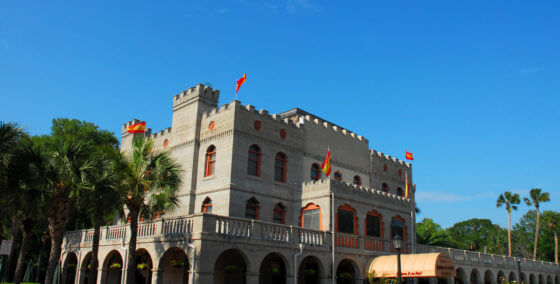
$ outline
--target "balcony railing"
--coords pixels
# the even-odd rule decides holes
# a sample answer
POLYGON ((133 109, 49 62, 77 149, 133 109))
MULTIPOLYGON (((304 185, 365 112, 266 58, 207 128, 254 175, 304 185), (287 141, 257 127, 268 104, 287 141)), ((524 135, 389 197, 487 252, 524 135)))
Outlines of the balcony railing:
MULTIPOLYGON (((235 239, 242 242, 261 241, 287 245, 295 248, 299 244, 329 251, 331 247, 332 237, 329 231, 307 229, 299 227, 247 219, 207 214, 197 214, 184 217, 168 218, 140 223, 138 227, 138 239, 158 238, 163 241, 172 238, 185 238, 190 241, 194 233, 199 238, 212 239, 235 239)), ((418 253, 439 252, 445 252, 449 254, 456 265, 465 265, 484 266, 517 270, 516 258, 448 248, 423 245, 412 245, 408 243, 403 246, 400 252, 405 253, 414 251, 418 253)), ((366 236, 340 233, 336 233, 334 241, 337 251, 347 253, 369 251, 374 255, 396 253, 390 240, 366 236)), ((125 244, 130 236, 130 225, 115 225, 100 228, 100 245, 114 245, 115 241, 125 244)), ((93 237, 93 229, 74 231, 65 233, 63 245, 66 248, 81 246, 91 246, 93 237)), ((557 264, 526 259, 522 259, 521 265, 523 270, 545 271, 553 273, 560 273, 560 269, 557 264)))

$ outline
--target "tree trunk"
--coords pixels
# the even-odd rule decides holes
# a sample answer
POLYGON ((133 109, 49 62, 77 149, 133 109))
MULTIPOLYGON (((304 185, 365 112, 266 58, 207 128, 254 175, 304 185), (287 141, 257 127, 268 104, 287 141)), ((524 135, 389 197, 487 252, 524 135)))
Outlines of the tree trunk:
POLYGON ((536 223, 536 231, 534 245, 534 249, 533 260, 536 260, 537 256, 538 244, 539 233, 540 225, 540 214, 539 209, 540 208, 536 207, 537 218, 536 223))
POLYGON ((48 215, 49 231, 51 239, 51 248, 48 262, 48 266, 44 284, 52 284, 56 268, 59 263, 64 232, 65 227, 68 221, 69 207, 69 201, 67 196, 63 196, 60 193, 59 196, 54 198, 51 208, 48 215))
POLYGON ((136 258, 135 254, 136 250, 136 243, 138 227, 138 217, 139 213, 138 210, 131 210, 128 215, 130 217, 130 221, 131 235, 129 241, 127 255, 127 260, 126 269, 127 267, 126 276, 126 283, 135 283, 136 263, 136 258))
POLYGON ((554 235, 555 247, 555 263, 557 264, 559 263, 558 256, 558 235, 556 231, 553 231, 554 235))
POLYGON ((17 215, 16 216, 12 217, 11 234, 12 232, 12 245, 8 259, 4 271, 3 280, 9 282, 13 279, 12 278, 13 265, 15 261, 16 253, 16 244, 18 240, 20 232, 21 222, 17 215))
POLYGON ((511 239, 511 214, 508 210, 508 254, 510 258, 512 254, 511 239))
POLYGON ((14 279, 15 284, 18 284, 22 281, 24 273, 26 256, 29 248, 29 242, 32 234, 32 230, 34 221, 28 218, 23 221, 23 231, 22 240, 20 248, 19 255, 16 267, 14 279))
POLYGON ((96 223, 94 229, 92 248, 92 253, 90 263, 91 267, 86 269, 89 271, 88 278, 88 284, 93 284, 97 283, 98 265, 98 254, 99 246, 100 226, 100 222, 96 220, 96 223))
POLYGON ((41 282, 41 276, 42 272, 41 269, 43 265, 43 261, 44 257, 43 256, 47 248, 47 247, 49 236, 47 232, 44 232, 42 237, 41 240, 41 244, 42 242, 41 248, 39 252, 35 277, 35 282, 37 283, 41 282))

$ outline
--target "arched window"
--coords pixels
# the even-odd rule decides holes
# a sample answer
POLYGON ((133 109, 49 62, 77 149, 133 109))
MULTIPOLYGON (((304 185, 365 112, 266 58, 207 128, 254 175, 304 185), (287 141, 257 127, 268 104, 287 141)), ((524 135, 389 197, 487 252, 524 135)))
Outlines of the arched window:
POLYGON ((214 175, 215 171, 216 153, 216 148, 213 144, 207 148, 206 154, 205 171, 204 177, 205 176, 206 177, 214 175))
POLYGON ((406 251, 407 231, 406 233, 406 223, 405 219, 398 215, 394 216, 391 220, 391 240, 393 239, 395 235, 399 235, 403 241, 403 251, 406 251))
POLYGON ((402 169, 399 169, 398 172, 399 176, 402 176, 402 169))
POLYGON ((397 195, 402 197, 403 195, 404 197, 403 189, 400 187, 398 187, 397 190, 397 195))
POLYGON ((338 181, 342 181, 342 174, 338 171, 337 170, 334 174, 334 179, 338 181))
POLYGON ((350 234, 357 234, 356 210, 349 205, 345 204, 338 208, 336 216, 336 228, 337 232, 345 233, 350 234))
POLYGON ((202 213, 212 213, 212 200, 208 197, 203 201, 202 208, 202 213))
POLYGON ((275 181, 281 182, 285 183, 286 181, 287 166, 287 162, 286 155, 280 152, 276 154, 275 163, 275 181))
POLYGON ((388 168, 387 164, 384 164, 384 171, 387 171, 388 169, 388 168))
POLYGON ((253 197, 249 199, 246 204, 245 217, 249 219, 258 219, 259 215, 259 202, 253 197))
POLYGON ((388 183, 383 183, 382 186, 382 190, 383 192, 387 192, 387 193, 389 192, 389 188, 387 184, 388 183))
POLYGON ((319 180, 321 177, 321 170, 318 164, 316 163, 314 163, 311 167, 311 179, 314 180, 319 180))
POLYGON ((371 210, 373 211, 368 212, 366 216, 365 225, 365 235, 367 236, 379 238, 383 238, 384 237, 383 226, 383 218, 381 214, 375 210, 371 210))
POLYGON ((354 178, 355 179, 353 181, 354 185, 360 186, 362 185, 360 176, 359 175, 355 175, 354 178))
POLYGON ((260 148, 256 145, 251 145, 249 149, 248 156, 248 163, 247 174, 255 176, 260 176, 260 172, 261 154, 260 148))
POLYGON ((301 209, 300 216, 300 226, 304 228, 310 229, 321 230, 323 229, 322 220, 322 214, 320 206, 313 203, 310 203, 301 209))
POLYGON ((273 221, 274 223, 285 224, 286 207, 281 203, 277 203, 274 209, 273 214, 273 221))

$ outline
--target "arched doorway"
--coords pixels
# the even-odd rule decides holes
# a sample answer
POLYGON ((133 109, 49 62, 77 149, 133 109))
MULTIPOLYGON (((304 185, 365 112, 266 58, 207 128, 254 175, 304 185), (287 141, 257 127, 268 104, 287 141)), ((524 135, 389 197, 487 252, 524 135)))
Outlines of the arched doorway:
POLYGON ((285 263, 283 259, 279 254, 275 253, 269 253, 263 260, 260 267, 259 274, 259 284, 286 284, 286 270, 285 263))
POLYGON ((555 284, 560 284, 560 276, 555 276, 555 284))
POLYGON ((246 264, 244 256, 238 250, 230 249, 223 252, 218 258, 214 266, 214 284, 244 284, 246 281, 245 277, 246 269, 246 264))
POLYGON ((538 279, 538 284, 545 284, 544 281, 544 276, 541 274, 539 274, 538 279))
POLYGON ((316 284, 320 283, 321 273, 322 273, 319 260, 313 256, 306 256, 302 261, 299 267, 298 272, 298 283, 305 284, 316 284))
POLYGON ((492 272, 490 270, 486 270, 484 276, 484 284, 492 284, 493 279, 492 272))
POLYGON ((337 284, 350 284, 354 283, 355 280, 358 273, 357 272, 355 268, 355 263, 352 261, 348 259, 344 259, 338 264, 336 274, 337 284))
POLYGON ((463 268, 460 268, 460 267, 456 269, 456 271, 455 284, 467 284, 467 275, 463 268))
POLYGON ((534 274, 531 273, 529 277, 529 284, 536 284, 536 280, 534 274))
POLYGON ((498 271, 496 281, 496 283, 500 284, 504 284, 506 283, 506 279, 504 274, 503 271, 498 271))
POLYGON ((189 264, 187 256, 185 252, 180 248, 175 247, 167 250, 162 257, 159 264, 159 271, 158 284, 171 284, 180 283, 187 284, 189 275, 189 264))
POLYGON ((525 274, 525 273, 522 272, 521 275, 521 281, 525 283, 523 284, 527 284, 528 282, 527 283, 527 278, 525 274))
POLYGON ((135 272, 136 284, 151 284, 151 280, 153 264, 152 263, 151 257, 148 252, 144 249, 140 249, 135 252, 136 262, 136 268, 135 272))
POLYGON ((516 281, 517 281, 517 276, 515 272, 511 271, 509 274, 508 279, 507 281, 511 283, 511 282, 516 281))
POLYGON ((64 262, 63 269, 63 282, 67 284, 72 284, 75 282, 75 278, 76 274, 78 261, 77 256, 75 253, 71 252, 72 253, 69 253, 64 262))
POLYGON ((123 265, 123 261, 122 257, 118 251, 114 250, 107 255, 103 265, 102 283, 107 284, 119 284, 121 281, 122 271, 123 265))
POLYGON ((88 283, 89 277, 93 277, 97 276, 93 274, 90 268, 91 268, 90 264, 92 256, 92 251, 88 252, 84 258, 80 267, 80 272, 81 270, 80 277, 78 283, 88 283))
POLYGON ((470 283, 473 284, 477 284, 479 283, 480 275, 477 269, 473 269, 471 272, 470 277, 470 283))
POLYGON ((552 278, 549 274, 547 277, 547 284, 553 284, 552 279, 552 278))

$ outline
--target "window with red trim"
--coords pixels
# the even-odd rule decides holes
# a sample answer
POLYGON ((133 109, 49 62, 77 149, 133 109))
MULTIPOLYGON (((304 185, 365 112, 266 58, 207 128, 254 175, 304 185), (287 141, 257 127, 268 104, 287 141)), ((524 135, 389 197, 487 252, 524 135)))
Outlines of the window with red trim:
POLYGON ((384 237, 383 230, 383 222, 382 215, 375 210, 371 210, 373 211, 368 212, 366 216, 365 225, 365 235, 368 236, 372 237, 383 238, 384 237))
POLYGON ((399 176, 402 176, 402 169, 399 169, 398 172, 399 176))
POLYGON ((216 148, 213 144, 207 148, 206 155, 205 168, 205 172, 204 176, 206 177, 214 175, 215 171, 216 153, 216 148))
POLYGON ((261 153, 260 148, 256 145, 251 145, 249 149, 248 158, 248 163, 247 174, 255 176, 260 176, 261 153))
POLYGON ((280 152, 276 154, 275 163, 275 181, 286 183, 287 163, 287 159, 285 154, 280 152))
POLYGON ((274 223, 285 224, 286 207, 281 203, 277 203, 273 211, 273 221, 274 223))
POLYGON ((334 179, 338 181, 342 181, 342 174, 338 171, 337 170, 334 174, 334 179))
POLYGON ((397 190, 397 195, 402 197, 403 195, 404 197, 404 193, 402 188, 400 187, 398 187, 397 190))
POLYGON ((304 228, 310 229, 321 230, 323 229, 322 218, 322 214, 320 206, 313 203, 310 203, 301 209, 300 216, 300 226, 304 228))
POLYGON ((387 193, 389 192, 389 188, 387 183, 383 183, 382 186, 382 190, 383 192, 387 192, 387 193))
POLYGON ((387 164, 384 164, 384 171, 387 171, 388 169, 388 168, 387 164))
POLYGON ((311 167, 311 179, 314 180, 319 180, 321 177, 321 170, 318 164, 317 163, 313 163, 311 167))
POLYGON ((357 224, 356 210, 349 205, 345 204, 338 208, 336 216, 336 231, 338 232, 350 234, 357 234, 357 224))
POLYGON ((355 175, 353 181, 354 185, 361 186, 362 184, 361 179, 359 175, 355 175))
POLYGON ((212 200, 208 197, 203 201, 202 208, 202 213, 212 213, 212 200))
POLYGON ((398 215, 394 216, 391 220, 391 240, 393 239, 395 235, 399 235, 403 241, 403 244, 406 244, 407 236, 406 230, 405 219, 398 215))
POLYGON ((257 220, 259 216, 259 207, 260 209, 259 202, 253 197, 247 201, 246 206, 245 213, 245 217, 249 219, 253 219, 257 220))

